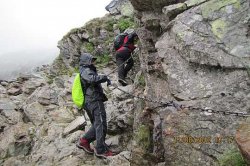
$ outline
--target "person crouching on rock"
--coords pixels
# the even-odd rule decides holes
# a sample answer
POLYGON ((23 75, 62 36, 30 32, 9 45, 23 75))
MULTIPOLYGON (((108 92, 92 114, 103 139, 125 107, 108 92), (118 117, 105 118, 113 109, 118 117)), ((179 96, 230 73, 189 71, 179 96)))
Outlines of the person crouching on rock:
POLYGON ((94 154, 98 157, 105 158, 109 156, 113 156, 114 155, 107 147, 105 143, 105 139, 107 131, 107 126, 106 113, 104 105, 104 102, 108 100, 106 96, 103 92, 103 87, 102 89, 101 83, 107 82, 107 86, 111 84, 111 82, 106 75, 98 75, 96 67, 94 65, 95 59, 91 54, 85 53, 80 56, 80 71, 81 81, 84 87, 85 101, 84 107, 83 107, 86 111, 88 115, 92 125, 90 129, 79 139, 77 143, 77 147, 82 149, 90 154, 94 154), (90 143, 96 140, 95 152, 90 146, 90 143))
POLYGON ((135 41, 139 38, 138 37, 136 33, 137 32, 133 32, 129 34, 124 38, 124 40, 122 46, 118 49, 117 49, 115 54, 116 56, 116 63, 118 67, 118 81, 122 86, 126 86, 128 84, 125 80, 125 77, 126 79, 128 73, 132 68, 134 64, 133 58, 130 56, 132 56, 132 52, 134 51, 136 47, 134 45, 135 41))

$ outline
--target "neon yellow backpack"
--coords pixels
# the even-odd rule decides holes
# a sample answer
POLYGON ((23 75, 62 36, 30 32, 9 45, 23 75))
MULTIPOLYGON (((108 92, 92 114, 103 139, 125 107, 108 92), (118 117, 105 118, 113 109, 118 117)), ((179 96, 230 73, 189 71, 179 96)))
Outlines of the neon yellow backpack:
POLYGON ((75 105, 77 105, 78 108, 82 108, 84 106, 85 100, 84 91, 82 90, 84 90, 82 86, 81 81, 80 73, 76 73, 78 74, 75 76, 72 88, 72 99, 75 105))

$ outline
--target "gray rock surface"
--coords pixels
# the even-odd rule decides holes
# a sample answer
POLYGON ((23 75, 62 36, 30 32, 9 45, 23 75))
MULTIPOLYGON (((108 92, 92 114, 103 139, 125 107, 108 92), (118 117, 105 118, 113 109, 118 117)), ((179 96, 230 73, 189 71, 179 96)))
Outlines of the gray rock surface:
POLYGON ((21 89, 17 88, 13 88, 15 87, 8 89, 7 91, 9 95, 13 95, 16 96, 22 93, 21 89))
POLYGON ((75 117, 77 118, 73 121, 64 129, 63 134, 65 136, 74 132, 78 130, 82 130, 81 129, 83 130, 86 124, 86 121, 84 117, 82 116, 78 116, 80 117, 75 117))
MULTIPOLYGON (((160 26, 168 24, 164 29, 166 32, 161 34, 160 38, 156 35, 156 29, 142 28, 138 30, 142 45, 141 55, 140 55, 142 70, 146 71, 144 75, 146 83, 145 95, 153 99, 170 100, 174 100, 185 105, 189 105, 201 108, 210 108, 220 111, 228 111, 249 112, 248 95, 249 97, 249 76, 247 67, 249 63, 246 57, 249 55, 248 50, 249 38, 246 34, 248 27, 244 22, 249 12, 249 1, 221 1, 211 0, 209 1, 190 1, 184 2, 187 6, 186 11, 178 14, 176 18, 169 22, 172 19, 161 20, 160 26), (156 41, 154 45, 149 44, 149 40, 156 41), (152 47, 156 47, 156 51, 152 51, 152 47), (242 17, 238 17, 240 12, 242 17)), ((245 119, 239 117, 197 112, 200 110, 187 110, 178 113, 175 109, 167 108, 156 110, 159 114, 151 113, 147 116, 147 111, 143 112, 137 111, 138 121, 134 126, 134 130, 137 130, 139 138, 135 144, 137 150, 132 152, 133 160, 141 164, 145 158, 139 157, 147 154, 151 154, 156 157, 164 156, 156 162, 164 161, 169 165, 180 165, 184 163, 188 165, 215 165, 222 153, 235 146, 227 142, 225 138, 234 136, 235 132, 239 125, 245 119), (179 142, 175 144, 173 143, 176 139, 184 136, 203 137, 212 137, 211 143, 193 143, 187 144, 179 142), (139 132, 150 133, 144 137, 152 136, 152 140, 146 140, 139 132), (224 142, 219 144, 215 142, 218 137, 224 138, 224 142), (164 153, 161 152, 161 146, 164 146, 164 153), (145 120, 140 122, 140 118, 145 120), (149 148, 144 148, 147 144, 149 148), (143 139, 145 144, 141 143, 143 139)), ((148 102, 145 104, 150 108, 156 105, 148 102)), ((151 17, 141 19, 149 21, 151 17)), ((174 6, 166 6, 165 9, 171 8, 174 6)))
POLYGON ((120 15, 131 17, 133 15, 134 11, 133 7, 130 2, 129 0, 112 0, 105 8, 106 10, 110 12, 110 14, 114 15, 118 15, 122 14, 120 15))

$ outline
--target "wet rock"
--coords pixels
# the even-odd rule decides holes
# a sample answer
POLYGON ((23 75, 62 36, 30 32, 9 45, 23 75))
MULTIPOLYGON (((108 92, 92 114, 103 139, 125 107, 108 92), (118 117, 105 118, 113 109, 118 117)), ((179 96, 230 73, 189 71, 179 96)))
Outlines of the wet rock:
POLYGON ((133 87, 134 89, 133 85, 129 85, 124 87, 120 86, 118 87, 122 90, 117 89, 113 90, 112 97, 115 99, 119 100, 123 100, 128 98, 131 97, 131 96, 126 93, 122 92, 124 91, 129 93, 133 92, 133 87))
POLYGON ((54 82, 58 88, 65 88, 64 84, 64 80, 62 78, 58 77, 57 76, 54 80, 54 82))
POLYGON ((38 98, 38 102, 41 104, 46 106, 52 104, 57 104, 58 102, 58 94, 54 88, 49 87, 45 86, 47 87, 42 87, 42 89, 38 92, 37 96, 38 98))
POLYGON ((30 137, 29 133, 29 129, 31 126, 32 125, 21 123, 20 123, 13 126, 7 130, 0 134, 0 148, 1 146, 0 157, 2 159, 8 157, 22 155, 28 155, 30 152, 32 144, 31 145, 32 140, 30 137))
POLYGON ((183 12, 187 9, 187 7, 185 3, 177 3, 179 4, 175 4, 173 5, 167 6, 162 9, 163 13, 167 15, 170 19, 171 20, 177 16, 179 14, 183 12))
POLYGON ((52 142, 56 140, 57 140, 62 137, 62 136, 64 125, 53 122, 49 124, 47 130, 47 136, 45 138, 47 142, 52 142))
POLYGON ((1 97, 0 102, 0 108, 1 112, 3 110, 13 110, 17 107, 16 106, 12 101, 7 98, 3 98, 3 100, 1 97))
POLYGON ((69 123, 73 121, 74 120, 75 120, 74 114, 69 110, 66 108, 59 108, 59 109, 49 112, 49 115, 52 119, 54 121, 57 123, 69 123))
POLYGON ((179 49, 183 51, 181 54, 183 58, 192 63, 195 63, 203 65, 215 66, 220 66, 226 68, 244 68, 244 64, 249 62, 246 58, 249 54, 249 42, 245 34, 240 32, 247 31, 247 26, 243 22, 239 22, 234 26, 233 22, 234 18, 236 19, 241 11, 241 9, 246 9, 244 13, 246 14, 249 8, 247 1, 243 1, 241 5, 235 5, 233 1, 229 1, 223 2, 217 0, 213 0, 202 4, 199 6, 191 9, 184 13, 179 15, 174 24, 172 31, 175 35, 177 40, 181 42, 178 47, 179 49), (188 49, 184 51, 183 49, 181 49, 188 45, 188 49), (224 47, 216 43, 220 43, 224 43, 224 47), (232 37, 232 34, 236 34, 237 38, 232 37), (196 13, 199 10, 201 10, 201 14, 196 13), (227 9, 232 9, 229 11, 225 10, 227 9), (208 22, 210 26, 206 26, 208 22), (191 27, 192 31, 189 31, 191 27), (206 20, 210 20, 209 22, 206 20))
POLYGON ((104 29, 101 29, 100 32, 100 39, 104 39, 105 40, 108 36, 108 31, 104 29))
POLYGON ((158 0, 154 1, 146 0, 130 0, 130 1, 135 9, 139 11, 151 11, 160 12, 161 10, 164 6, 168 6, 168 5, 176 3, 176 0, 158 0))
POLYGON ((35 103, 29 104, 28 103, 27 107, 25 107, 24 112, 29 121, 30 121, 36 125, 40 125, 44 123, 46 121, 48 121, 48 114, 44 106, 43 106, 39 103, 37 102, 33 102, 35 103))
POLYGON ((188 0, 184 2, 187 6, 188 8, 192 7, 197 6, 207 1, 208 0, 188 0))
POLYGON ((113 157, 109 157, 108 159, 109 161, 109 165, 111 166, 115 166, 119 165, 124 166, 129 166, 131 165, 130 161, 131 157, 131 152, 127 151, 124 151, 119 154, 113 157))
POLYGON ((83 134, 84 132, 81 130, 79 130, 75 132, 67 136, 69 137, 66 138, 68 142, 72 143, 76 143, 83 134))
POLYGON ((105 140, 105 143, 108 145, 115 146, 119 146, 119 140, 120 136, 116 135, 118 136, 114 136, 109 138, 105 140))
POLYGON ((7 91, 9 95, 13 95, 16 96, 22 93, 22 90, 18 88, 13 88, 15 87, 8 89, 7 91))
POLYGON ((6 94, 7 92, 6 88, 4 86, 0 85, 0 94, 6 94))
POLYGON ((83 130, 86 124, 86 121, 84 117, 82 116, 78 116, 80 117, 75 117, 77 118, 73 121, 64 129, 63 134, 64 136, 68 136, 67 135, 72 133, 78 130, 83 130))
POLYGON ((16 80, 15 80, 9 84, 9 87, 13 88, 17 88, 17 89, 21 88, 22 85, 21 84, 23 83, 16 80))
POLYGON ((31 79, 31 80, 25 82, 22 88, 22 90, 24 93, 29 95, 35 91, 36 88, 37 90, 37 88, 42 86, 46 84, 45 83, 44 80, 35 79, 31 79))
POLYGON ((108 133, 113 134, 117 133, 116 134, 124 132, 130 130, 132 126, 133 122, 133 101, 130 99, 128 99, 124 101, 119 103, 115 103, 110 101, 106 103, 106 108, 107 106, 106 112, 107 110, 108 133))
POLYGON ((5 81, 1 81, 0 85, 1 84, 3 86, 7 86, 9 83, 5 81))
POLYGON ((124 16, 132 16, 134 11, 133 12, 133 7, 130 2, 129 0, 112 0, 105 8, 106 10, 110 12, 110 14, 115 15, 116 15, 120 14, 124 16))
POLYGON ((23 122, 23 115, 22 113, 15 110, 11 110, 13 109, 9 110, 3 110, 1 113, 1 115, 5 117, 8 121, 8 123, 12 125, 15 124, 20 123, 18 122, 23 122))

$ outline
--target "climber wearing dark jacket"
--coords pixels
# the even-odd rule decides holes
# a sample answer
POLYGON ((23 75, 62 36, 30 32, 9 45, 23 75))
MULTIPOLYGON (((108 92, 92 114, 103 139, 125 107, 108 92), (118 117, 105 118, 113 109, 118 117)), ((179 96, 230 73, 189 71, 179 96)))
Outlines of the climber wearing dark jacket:
POLYGON ((132 53, 136 47, 135 48, 134 43, 138 36, 137 35, 134 31, 133 33, 128 34, 125 38, 123 44, 116 52, 116 61, 118 68, 119 66, 118 73, 118 79, 119 83, 120 83, 124 86, 128 85, 127 84, 127 82, 125 81, 125 77, 126 79, 128 73, 132 68, 134 64, 134 62, 131 56, 132 53), (125 64, 123 63, 126 62, 125 64))
POLYGON ((98 75, 96 68, 94 65, 95 58, 91 55, 87 53, 83 53, 80 58, 80 67, 81 83, 83 84, 85 97, 85 103, 84 107, 89 117, 92 124, 91 128, 87 131, 83 137, 81 137, 77 143, 77 147, 82 149, 88 153, 93 154, 94 150, 90 147, 90 143, 96 140, 95 153, 96 157, 104 157, 113 156, 113 153, 107 149, 107 147, 105 143, 105 139, 107 130, 107 126, 106 113, 103 102, 107 101, 107 98, 103 92, 102 88, 101 83, 107 82, 109 86, 111 83, 109 79, 108 79, 106 75, 98 75))

